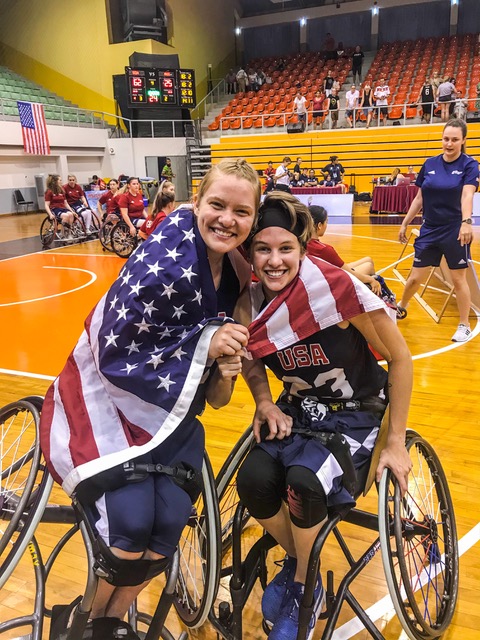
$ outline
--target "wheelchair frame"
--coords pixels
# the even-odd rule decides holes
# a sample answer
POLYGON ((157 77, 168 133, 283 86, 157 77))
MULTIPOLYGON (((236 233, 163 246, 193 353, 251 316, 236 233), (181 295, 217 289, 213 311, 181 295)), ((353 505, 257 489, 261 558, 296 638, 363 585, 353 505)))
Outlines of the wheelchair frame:
MULTIPOLYGON (((92 544, 83 523, 77 523, 73 507, 47 504, 54 481, 42 462, 38 436, 38 424, 43 398, 32 396, 6 406, 0 412, 1 424, 12 418, 5 431, 19 434, 13 445, 6 448, 7 467, 2 458, 0 500, 0 523, 8 521, 5 531, 0 531, 0 588, 5 584, 28 546, 34 567, 36 589, 33 613, 0 623, 0 633, 23 626, 31 626, 30 640, 42 640, 44 616, 52 613, 45 607, 46 582, 54 562, 66 544, 80 528, 87 549, 88 567, 87 588, 64 640, 80 640, 94 599, 98 579, 93 570, 92 544), (45 562, 34 534, 39 522, 58 524, 70 524, 71 528, 64 534, 45 562), (27 480, 23 478, 22 470, 28 463, 27 480), (4 478, 10 481, 11 487, 4 486, 4 478), (2 556, 9 543, 12 548, 2 556), (14 421, 20 415, 19 425, 14 421), (27 441, 22 448, 22 438, 27 441)), ((204 489, 195 505, 167 574, 166 584, 153 617, 136 611, 134 606, 129 613, 129 621, 136 632, 138 621, 150 625, 144 640, 154 640, 160 637, 166 640, 175 640, 164 624, 172 603, 186 625, 193 628, 203 624, 214 601, 218 584, 220 567, 217 555, 219 540, 219 519, 217 498, 213 475, 208 457, 205 453, 202 474, 204 489)), ((186 636, 183 632, 178 640, 185 640, 186 636)))

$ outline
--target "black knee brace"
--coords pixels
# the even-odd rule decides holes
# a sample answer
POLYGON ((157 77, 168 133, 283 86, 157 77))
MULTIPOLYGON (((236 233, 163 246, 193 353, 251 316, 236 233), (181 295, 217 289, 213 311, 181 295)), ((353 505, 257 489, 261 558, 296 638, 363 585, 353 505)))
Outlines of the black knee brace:
POLYGON ((326 496, 323 487, 314 472, 302 466, 293 466, 288 468, 286 477, 287 491, 287 499, 291 520, 297 527, 306 529, 314 526, 318 524, 327 517, 327 511, 326 496))
POLYGON ((109 583, 117 587, 130 586, 136 586, 160 574, 166 570, 170 563, 170 558, 164 558, 157 560, 148 560, 144 559, 132 560, 121 559, 114 554, 112 552, 101 538, 97 537, 92 545, 94 558, 94 564, 93 568, 96 575, 104 579, 109 583))
POLYGON ((237 488, 238 494, 252 516, 257 519, 267 519, 273 517, 280 510, 285 494, 285 467, 262 449, 258 447, 250 450, 237 475, 237 488))

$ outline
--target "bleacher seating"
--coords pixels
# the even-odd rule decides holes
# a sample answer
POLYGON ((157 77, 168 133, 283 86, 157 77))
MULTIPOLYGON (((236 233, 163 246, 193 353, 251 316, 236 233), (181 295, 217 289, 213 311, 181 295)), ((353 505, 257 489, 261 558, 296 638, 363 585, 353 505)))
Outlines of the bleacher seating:
POLYGON ((46 121, 52 124, 60 122, 67 124, 78 125, 87 124, 98 126, 103 126, 103 121, 92 116, 90 112, 80 110, 78 106, 46 89, 28 80, 8 69, 0 66, 0 118, 18 117, 17 100, 43 103, 46 121))
MULTIPOLYGON (((262 71, 272 77, 273 83, 263 85, 258 92, 249 91, 245 94, 238 93, 208 127, 209 131, 236 129, 247 129, 264 127, 271 128, 297 121, 297 116, 293 114, 293 102, 297 90, 296 86, 297 82, 301 84, 301 90, 307 101, 307 108, 311 103, 316 90, 322 88, 325 76, 330 69, 341 86, 345 82, 351 67, 351 57, 343 57, 336 61, 332 60, 324 61, 319 52, 309 52, 283 58, 284 62, 284 70, 278 70, 279 59, 272 57, 255 59, 249 62, 247 67, 262 71)), ((309 113, 309 122, 313 119, 309 113)))

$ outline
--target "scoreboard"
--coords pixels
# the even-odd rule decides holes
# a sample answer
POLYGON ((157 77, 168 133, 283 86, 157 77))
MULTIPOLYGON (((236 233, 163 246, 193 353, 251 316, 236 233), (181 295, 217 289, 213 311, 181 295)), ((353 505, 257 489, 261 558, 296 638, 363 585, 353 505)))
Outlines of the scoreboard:
POLYGON ((196 107, 195 77, 193 69, 174 69, 140 68, 126 67, 128 106, 132 108, 139 108, 168 106, 184 108, 192 108, 196 107))

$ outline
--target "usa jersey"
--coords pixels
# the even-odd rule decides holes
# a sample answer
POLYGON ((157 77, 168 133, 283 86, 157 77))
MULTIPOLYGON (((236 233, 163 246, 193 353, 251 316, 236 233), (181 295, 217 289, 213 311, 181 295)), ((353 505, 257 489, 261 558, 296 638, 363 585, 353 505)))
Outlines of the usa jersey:
POLYGON ((441 155, 426 160, 417 177, 416 184, 422 189, 423 207, 423 215, 425 223, 429 226, 458 225, 462 220, 461 201, 462 190, 464 185, 474 185, 477 189, 479 181, 479 166, 477 161, 469 155, 463 153, 454 162, 446 162, 441 155))
POLYGON ((306 339, 263 358, 263 362, 270 368, 278 379, 282 380, 287 394, 302 397, 312 397, 319 400, 362 400, 372 396, 384 399, 387 379, 387 372, 377 363, 363 335, 351 323, 345 330, 335 325, 318 332, 306 339))

